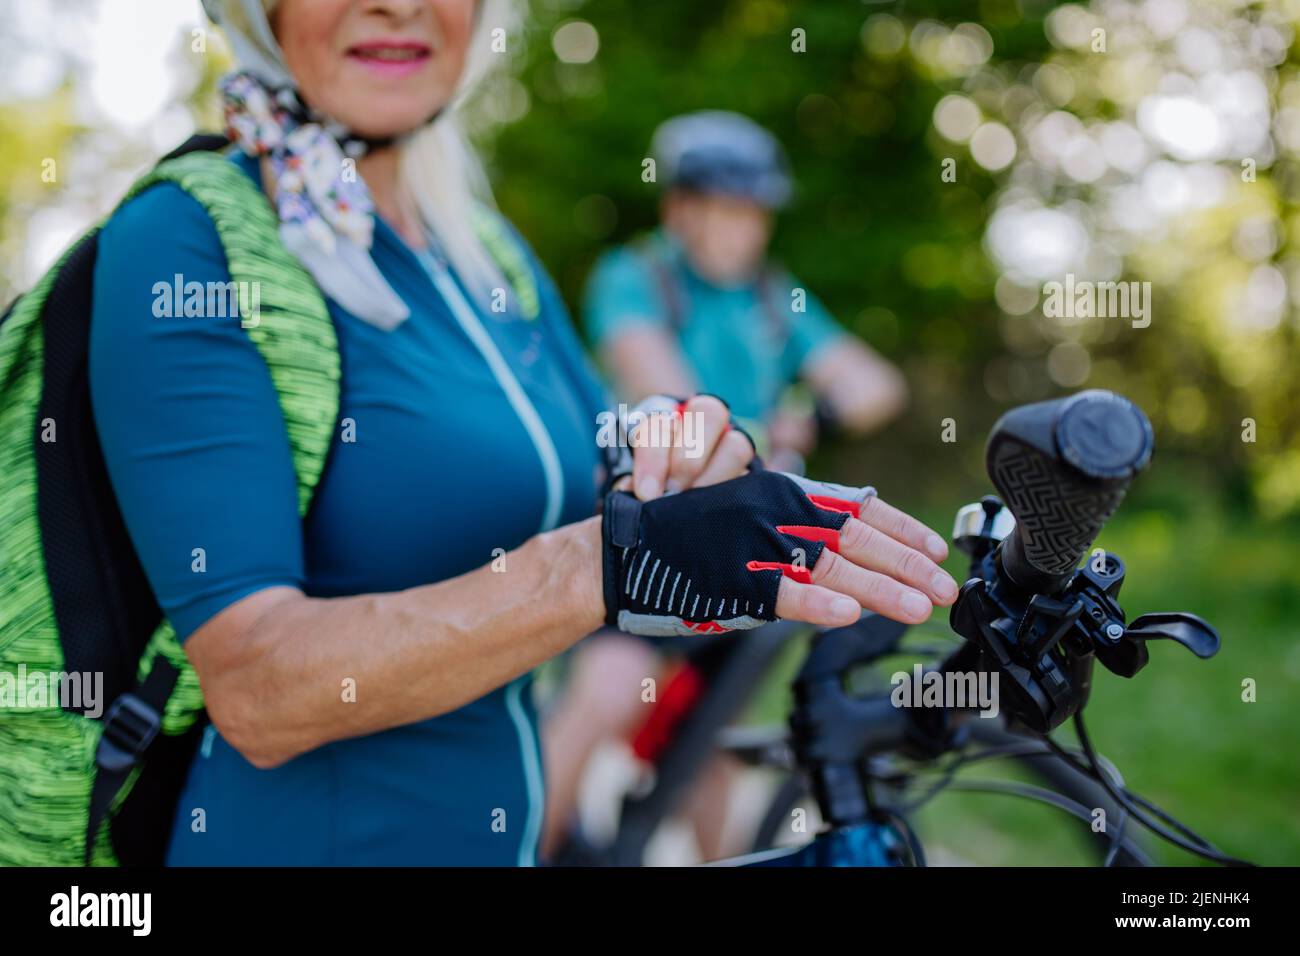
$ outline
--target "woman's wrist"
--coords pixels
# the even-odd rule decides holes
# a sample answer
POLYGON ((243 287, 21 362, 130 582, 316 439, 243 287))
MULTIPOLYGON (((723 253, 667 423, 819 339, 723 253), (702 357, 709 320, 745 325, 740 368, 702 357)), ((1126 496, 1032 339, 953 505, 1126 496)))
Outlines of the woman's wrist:
POLYGON ((547 552, 544 558, 553 570, 554 594, 563 595, 562 606, 582 637, 604 625, 605 615, 603 572, 602 517, 594 516, 540 535, 534 541, 547 552))

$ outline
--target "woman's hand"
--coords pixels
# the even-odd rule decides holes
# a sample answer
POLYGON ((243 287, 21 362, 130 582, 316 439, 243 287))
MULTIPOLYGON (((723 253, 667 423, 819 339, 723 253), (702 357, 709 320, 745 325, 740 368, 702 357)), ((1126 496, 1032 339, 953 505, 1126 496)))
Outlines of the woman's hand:
POLYGON ((957 582, 936 563, 947 558, 948 549, 944 539, 917 520, 874 496, 869 496, 839 529, 838 552, 825 548, 811 569, 811 584, 783 577, 778 590, 777 615, 823 626, 842 626, 854 623, 864 608, 904 623, 917 624, 929 618, 933 606, 949 607, 958 596, 957 582))
POLYGON ((957 583, 937 564, 948 555, 944 540, 916 520, 879 500, 872 489, 829 484, 779 472, 759 470, 722 484, 646 501, 619 492, 606 497, 602 527, 606 623, 626 631, 646 635, 714 633, 755 627, 780 617, 837 627, 855 622, 864 608, 912 625, 927 620, 935 606, 951 606, 957 595, 957 583))
POLYGON ((743 433, 731 427, 729 409, 716 396, 700 394, 688 399, 680 412, 666 407, 651 413, 633 428, 629 440, 633 450, 634 473, 614 486, 620 490, 632 490, 641 501, 654 500, 666 491, 674 492, 719 483, 744 474, 754 456, 754 446, 743 433))

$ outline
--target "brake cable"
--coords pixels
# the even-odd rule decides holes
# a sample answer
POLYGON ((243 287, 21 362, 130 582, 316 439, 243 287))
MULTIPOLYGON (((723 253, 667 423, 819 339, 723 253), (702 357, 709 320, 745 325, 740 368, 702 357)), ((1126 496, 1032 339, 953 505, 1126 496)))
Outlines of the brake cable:
POLYGON ((1102 864, 1103 868, 1108 868, 1113 866, 1124 841, 1125 832, 1130 815, 1126 809, 1121 806, 1119 823, 1116 828, 1116 834, 1112 840, 1110 848, 1102 864))
MULTIPOLYGON (((913 813, 947 789, 1008 794, 1045 803, 1072 815, 1090 826, 1092 822, 1091 812, 1081 804, 1053 791, 1018 782, 993 780, 954 781, 956 772, 967 764, 982 760, 1022 756, 1040 756, 1056 758, 1050 749, 1035 741, 992 746, 970 754, 964 754, 948 762, 942 770, 942 779, 928 787, 927 792, 897 808, 900 814, 913 813)), ((1126 825, 1130 815, 1127 809, 1122 805, 1118 806, 1119 820, 1102 866, 1112 867, 1120 850, 1125 848, 1126 825)), ((1141 847, 1130 843, 1127 847, 1131 855, 1146 857, 1141 847)), ((940 772, 926 768, 910 775, 914 777, 922 773, 940 772)), ((1101 757, 1117 776, 1119 771, 1101 757)), ((1085 776, 1092 777, 1086 771, 1080 770, 1085 776)))
POLYGON ((942 768, 923 767, 912 772, 910 776, 917 777, 924 773, 940 773, 942 777, 936 782, 931 784, 925 792, 904 805, 901 810, 908 813, 913 812, 936 797, 953 782, 956 772, 966 765, 981 760, 1024 755, 1029 756, 1037 754, 1046 756, 1050 753, 1036 743, 1025 742, 1029 744, 1006 744, 989 747, 974 753, 963 753, 946 762, 942 768))
POLYGON ((1063 760, 1099 782, 1111 796, 1141 824, 1166 841, 1194 855, 1229 866, 1254 866, 1255 864, 1223 853, 1206 840, 1162 810, 1123 787, 1116 787, 1109 775, 1103 772, 1096 752, 1087 733, 1081 713, 1075 713, 1074 723, 1080 746, 1089 761, 1085 764, 1047 735, 1041 735, 1044 742, 1063 760), (1135 801, 1139 801, 1154 813, 1191 839, 1185 839, 1148 817, 1135 801))

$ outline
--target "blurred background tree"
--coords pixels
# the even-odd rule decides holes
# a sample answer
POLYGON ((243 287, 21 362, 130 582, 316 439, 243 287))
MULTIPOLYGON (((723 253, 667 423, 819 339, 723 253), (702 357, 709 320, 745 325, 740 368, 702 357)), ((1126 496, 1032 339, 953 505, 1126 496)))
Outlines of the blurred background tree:
MULTIPOLYGON (((959 503, 983 494, 982 437, 1005 407, 1086 387, 1115 388, 1141 403, 1157 427, 1157 458, 1101 541, 1128 559, 1133 610, 1191 608, 1222 627, 1225 650, 1209 664, 1157 650, 1151 668, 1129 684, 1102 674, 1094 690, 1094 737, 1137 787, 1239 853, 1273 862, 1300 860, 1296 757, 1300 750, 1300 518, 1300 377, 1297 373, 1300 285, 1300 64, 1294 43, 1300 0, 1102 0, 1068 5, 1039 0, 588 0, 533 0, 498 72, 469 107, 499 203, 535 247, 577 315, 584 281, 598 254, 655 223, 658 191, 640 175, 653 129, 667 117, 698 108, 738 109, 770 128, 786 144, 800 188, 778 227, 775 252, 841 321, 905 369, 914 398, 906 417, 865 442, 828 445, 811 467, 834 480, 869 482, 942 529, 959 503), (1150 327, 1119 318, 1056 319, 1045 314, 1043 286, 1066 279, 1151 282, 1150 327), (1241 703, 1240 683, 1259 680, 1259 703, 1241 703), (957 442, 941 441, 944 419, 955 420, 957 442)), ((112 207, 136 174, 195 129, 219 123, 212 84, 230 60, 218 33, 208 29, 195 0, 0 0, 0 302, 30 284, 75 236, 112 207)), ((1051 840, 1000 842, 976 817, 957 812, 934 824, 979 834, 995 861, 1055 860, 1051 840)), ((1024 829, 1018 806, 1007 812, 1006 833, 1024 829)), ((761 710, 781 715, 780 682, 761 710)))
POLYGON ((6 303, 29 285, 88 227, 113 208, 137 175, 197 128, 215 129, 220 121, 220 108, 213 96, 215 79, 230 63, 223 40, 203 19, 197 0, 128 0, 122 4, 100 0, 0 0, 0 302, 6 303))
POLYGON ((543 254, 576 309, 587 270, 603 248, 653 224, 658 191, 640 176, 653 127, 674 114, 697 108, 738 109, 774 130, 791 152, 801 190, 776 235, 776 252, 843 322, 904 366, 916 389, 912 414, 873 442, 832 452, 839 469, 917 487, 916 461, 941 458, 944 468, 919 470, 924 494, 944 494, 981 475, 979 439, 1002 407, 1084 386, 1117 388, 1139 401, 1155 421, 1162 455, 1191 452, 1178 471, 1200 491, 1274 515, 1300 508, 1295 315, 1287 289, 1299 277, 1289 242, 1300 121, 1291 50, 1296 4, 1161 1, 1062 6, 1031 0, 875 3, 744 0, 715 4, 540 0, 529 19, 523 64, 488 93, 486 114, 505 124, 490 141, 498 200, 543 254), (1042 315, 1041 288, 1071 272, 1080 280, 1152 281, 1152 326, 1137 330, 1120 318, 1053 320, 1042 315), (960 468, 939 441, 941 419, 957 419, 960 468), (954 160, 955 182, 941 179, 944 160, 954 160), (1241 440, 1247 417, 1255 422, 1254 443, 1241 440))

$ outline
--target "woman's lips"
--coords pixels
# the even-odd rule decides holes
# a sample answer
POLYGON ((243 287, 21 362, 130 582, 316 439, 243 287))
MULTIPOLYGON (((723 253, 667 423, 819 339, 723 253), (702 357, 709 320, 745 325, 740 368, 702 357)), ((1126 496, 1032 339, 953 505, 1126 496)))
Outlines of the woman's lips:
POLYGON ((419 71, 430 61, 431 49, 426 44, 407 42, 375 42, 354 46, 347 51, 347 56, 368 70, 384 77, 403 77, 419 71))

